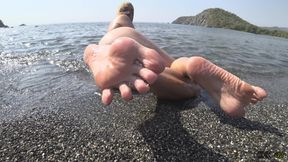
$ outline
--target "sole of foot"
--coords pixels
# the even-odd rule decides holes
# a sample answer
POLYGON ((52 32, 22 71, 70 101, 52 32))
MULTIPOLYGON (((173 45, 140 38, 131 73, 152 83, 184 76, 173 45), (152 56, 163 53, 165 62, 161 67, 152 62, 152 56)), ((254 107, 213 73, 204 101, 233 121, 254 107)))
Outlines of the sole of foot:
POLYGON ((201 57, 191 57, 187 66, 188 76, 189 74, 190 78, 195 80, 201 87, 208 91, 208 92, 212 97, 220 106, 222 110, 230 116, 235 118, 242 117, 246 114, 244 108, 245 107, 250 104, 254 104, 262 100, 267 97, 267 93, 261 87, 253 86, 243 81, 236 76, 223 69, 219 67, 207 60, 201 57))
MULTIPOLYGON (((103 90, 105 89, 118 88, 120 91, 122 98, 128 101, 132 99, 132 89, 136 90, 140 93, 145 93, 150 90, 149 84, 153 84, 156 80, 158 76, 165 68, 160 56, 155 50, 146 47, 140 44, 134 40, 130 38, 126 37, 121 37, 112 42, 111 45, 90 45, 86 48, 84 56, 85 63, 87 64, 94 77, 96 84, 99 88, 103 90)), ((108 92, 110 93, 105 93, 105 99, 102 98, 102 102, 104 100, 106 104, 110 103, 112 101, 111 97, 112 93, 108 92)))

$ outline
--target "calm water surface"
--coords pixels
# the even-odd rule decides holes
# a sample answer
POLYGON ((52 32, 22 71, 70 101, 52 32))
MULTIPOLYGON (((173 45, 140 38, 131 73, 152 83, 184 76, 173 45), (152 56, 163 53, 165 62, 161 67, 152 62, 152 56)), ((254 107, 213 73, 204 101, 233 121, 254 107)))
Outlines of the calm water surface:
MULTIPOLYGON (((92 89, 96 91, 97 87, 94 84, 86 67, 83 62, 83 51, 86 46, 91 43, 97 43, 105 33, 108 26, 108 23, 87 23, 85 24, 64 24, 52 25, 17 27, 9 29, 0 29, 0 101, 1 113, 2 119, 13 116, 12 109, 24 112, 33 108, 41 106, 41 103, 46 102, 52 103, 50 109, 61 100, 78 96, 92 89), (48 96, 57 94, 59 101, 50 101, 48 96), (85 85, 90 84, 89 90, 85 85)), ((263 77, 272 79, 278 78, 284 86, 288 87, 288 81, 280 78, 287 77, 288 71, 288 39, 258 35, 235 31, 222 29, 216 29, 182 25, 138 23, 135 27, 159 46, 175 57, 200 55, 225 68, 239 76, 253 81, 263 77)))

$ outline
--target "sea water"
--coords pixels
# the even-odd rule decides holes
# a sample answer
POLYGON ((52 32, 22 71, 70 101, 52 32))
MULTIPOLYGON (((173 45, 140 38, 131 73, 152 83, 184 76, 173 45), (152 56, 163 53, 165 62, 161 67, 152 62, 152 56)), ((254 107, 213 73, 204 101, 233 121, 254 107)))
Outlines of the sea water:
MULTIPOLYGON (((97 88, 88 70, 83 61, 83 51, 88 44, 97 43, 106 32, 108 27, 108 23, 81 23, 77 24, 62 24, 18 27, 5 29, 0 29, 0 119, 3 120, 28 112, 33 108, 41 107, 45 102, 49 109, 52 109, 63 100, 72 100, 76 97, 83 97, 87 92, 92 93, 97 93, 97 88), (52 100, 50 96, 56 96, 52 100)), ((270 92, 272 99, 279 101, 283 100, 287 100, 285 96, 288 85, 287 74, 288 76, 288 39, 242 32, 224 29, 209 28, 193 26, 155 23, 135 23, 136 30, 140 32, 175 58, 182 57, 201 56, 208 59, 245 80, 266 88, 270 92)))

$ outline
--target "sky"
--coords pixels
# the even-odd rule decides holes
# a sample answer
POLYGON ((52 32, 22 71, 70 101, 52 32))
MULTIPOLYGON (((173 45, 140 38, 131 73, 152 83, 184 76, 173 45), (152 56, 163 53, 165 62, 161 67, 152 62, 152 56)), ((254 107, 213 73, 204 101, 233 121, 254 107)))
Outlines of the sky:
MULTIPOLYGON (((193 16, 208 8, 221 8, 233 13, 253 24, 260 26, 269 26, 288 27, 288 0, 176 0, 129 0, 135 7, 134 22, 158 22, 169 23, 181 16, 193 16)), ((121 0, 41 0, 0 0, 0 18, 7 26, 15 26, 20 24, 35 25, 65 23, 88 22, 110 22, 114 17, 118 6, 125 1, 121 0)))

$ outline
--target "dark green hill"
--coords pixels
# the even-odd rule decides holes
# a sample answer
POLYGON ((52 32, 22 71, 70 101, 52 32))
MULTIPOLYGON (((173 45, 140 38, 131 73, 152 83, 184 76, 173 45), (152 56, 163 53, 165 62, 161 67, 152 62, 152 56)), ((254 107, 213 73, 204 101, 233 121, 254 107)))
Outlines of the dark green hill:
POLYGON ((6 28, 9 27, 5 25, 2 21, 1 19, 0 22, 0 28, 6 28))
POLYGON ((258 34, 262 34, 275 36, 288 38, 288 32, 277 30, 270 30, 253 25, 234 14, 219 8, 213 8, 205 10, 196 16, 185 16, 177 18, 176 20, 171 23, 176 24, 180 24, 193 25, 209 27, 222 28, 248 32, 258 34))

